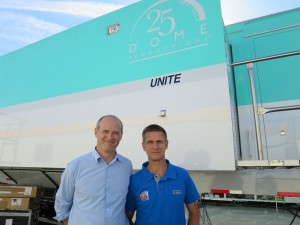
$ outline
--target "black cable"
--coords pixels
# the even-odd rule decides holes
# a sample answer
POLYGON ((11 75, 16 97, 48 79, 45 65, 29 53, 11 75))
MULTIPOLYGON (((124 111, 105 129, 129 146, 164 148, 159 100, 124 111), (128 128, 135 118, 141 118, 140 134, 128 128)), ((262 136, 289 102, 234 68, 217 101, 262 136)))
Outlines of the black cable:
POLYGON ((295 215, 294 213, 289 210, 292 214, 294 214, 294 216, 290 224, 291 225, 292 225, 294 221, 297 216, 299 217, 298 214, 300 207, 300 205, 298 205, 295 215))
MULTIPOLYGON (((295 215, 300 218, 300 215, 297 215, 294 210, 298 211, 297 210, 297 208, 291 207, 287 207, 286 210, 290 213, 294 215, 295 215)), ((297 203, 296 205, 298 205, 297 203)))
POLYGON ((205 204, 204 203, 203 212, 204 217, 203 224, 204 225, 213 225, 208 214, 207 209, 205 204))
POLYGON ((202 199, 198 201, 198 206, 200 213, 201 225, 213 225, 208 214, 207 210, 206 205, 202 199))

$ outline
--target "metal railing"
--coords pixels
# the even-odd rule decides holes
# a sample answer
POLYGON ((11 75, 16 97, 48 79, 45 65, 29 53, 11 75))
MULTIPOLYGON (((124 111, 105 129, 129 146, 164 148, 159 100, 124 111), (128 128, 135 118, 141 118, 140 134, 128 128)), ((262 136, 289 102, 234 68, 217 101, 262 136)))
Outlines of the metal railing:
POLYGON ((254 75, 253 69, 254 67, 254 63, 259 62, 276 59, 280 58, 293 56, 298 55, 300 55, 300 51, 293 51, 295 52, 290 52, 282 54, 280 54, 249 60, 242 61, 240 62, 232 63, 231 66, 236 67, 234 66, 246 65, 247 67, 250 83, 252 105, 254 114, 255 126, 255 130, 257 143, 258 155, 259 160, 263 160, 263 153, 261 137, 261 131, 259 123, 259 114, 261 115, 263 114, 282 111, 296 110, 300 110, 300 105, 287 106, 268 108, 258 108, 257 105, 257 101, 255 88, 254 75))

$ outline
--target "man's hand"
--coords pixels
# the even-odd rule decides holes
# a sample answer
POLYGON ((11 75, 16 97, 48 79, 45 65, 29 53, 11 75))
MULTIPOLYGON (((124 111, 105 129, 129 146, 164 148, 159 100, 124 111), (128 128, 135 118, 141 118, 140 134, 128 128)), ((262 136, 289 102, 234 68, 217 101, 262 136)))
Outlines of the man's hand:
POLYGON ((66 220, 61 221, 64 225, 68 225, 68 219, 64 219, 66 220))

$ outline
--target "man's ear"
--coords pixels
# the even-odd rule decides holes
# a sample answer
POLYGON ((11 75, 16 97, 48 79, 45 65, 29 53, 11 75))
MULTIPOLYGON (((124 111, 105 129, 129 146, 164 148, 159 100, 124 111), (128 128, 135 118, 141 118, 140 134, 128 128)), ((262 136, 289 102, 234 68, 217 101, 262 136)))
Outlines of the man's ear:
POLYGON ((145 152, 144 143, 145 142, 142 142, 142 147, 145 152))
POLYGON ((97 128, 95 128, 94 130, 95 138, 97 134, 97 128))

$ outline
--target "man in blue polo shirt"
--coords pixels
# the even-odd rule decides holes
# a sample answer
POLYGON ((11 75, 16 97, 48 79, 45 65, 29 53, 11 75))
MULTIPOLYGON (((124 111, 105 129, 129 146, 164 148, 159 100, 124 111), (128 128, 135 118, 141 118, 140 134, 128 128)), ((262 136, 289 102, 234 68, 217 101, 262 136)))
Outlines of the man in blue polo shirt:
POLYGON ((143 140, 142 146, 148 157, 148 162, 144 163, 141 170, 131 176, 129 191, 127 196, 126 209, 127 216, 131 225, 160 225, 199 225, 199 211, 197 205, 197 201, 200 197, 194 183, 186 170, 182 168, 172 165, 165 157, 165 152, 168 147, 167 133, 161 126, 154 124, 148 126, 144 129, 142 134, 143 140), (188 221, 186 224, 185 213, 185 204, 187 206, 188 214, 188 221), (134 224, 133 217, 136 210, 136 219, 134 224))

